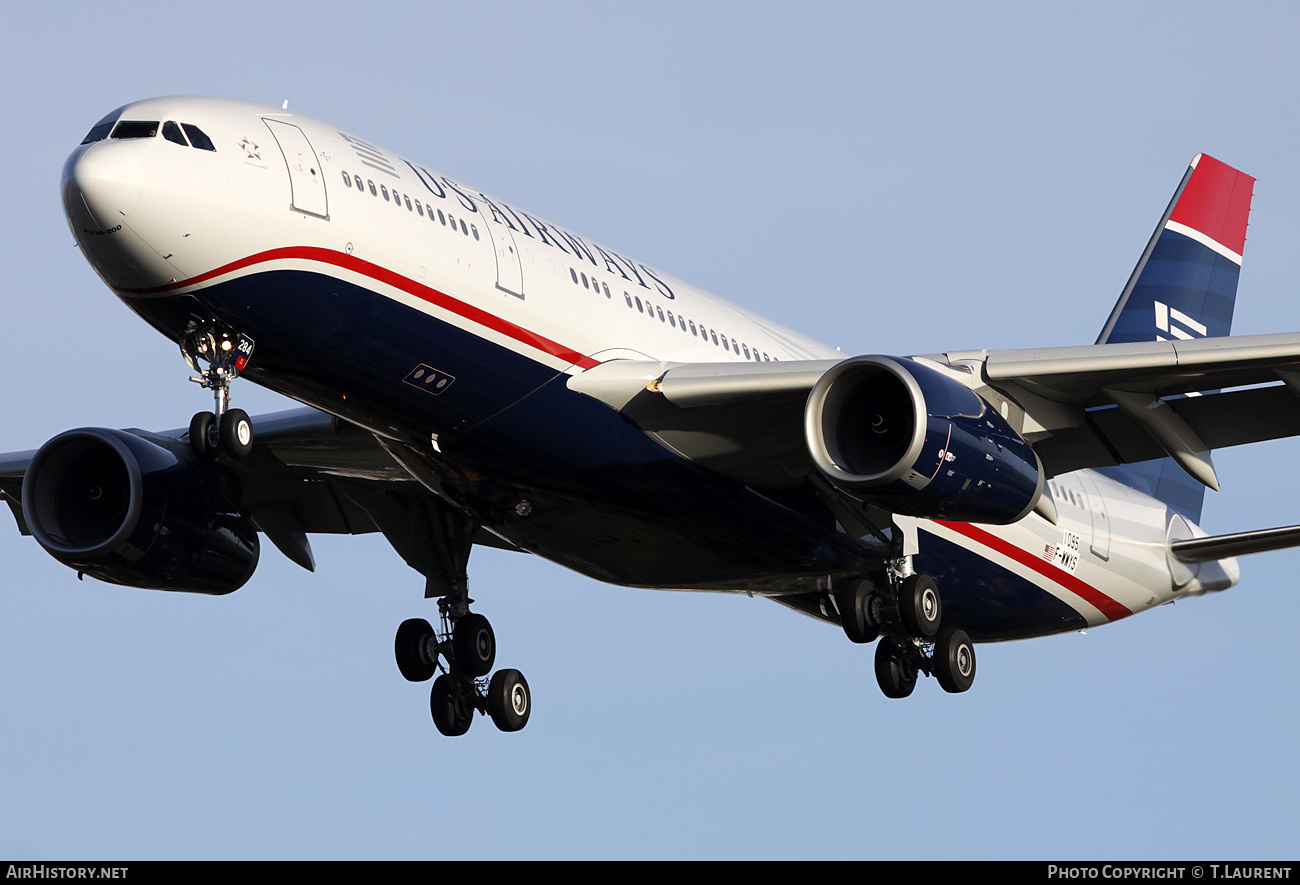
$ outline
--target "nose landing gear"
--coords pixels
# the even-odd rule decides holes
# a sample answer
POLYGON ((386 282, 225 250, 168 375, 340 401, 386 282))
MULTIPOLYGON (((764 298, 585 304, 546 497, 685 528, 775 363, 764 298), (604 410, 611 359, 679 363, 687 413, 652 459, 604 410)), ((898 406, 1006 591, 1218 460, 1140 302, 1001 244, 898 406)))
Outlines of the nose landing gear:
POLYGON ((253 448, 253 429, 248 414, 242 410, 228 408, 230 386, 247 365, 252 355, 254 344, 251 338, 211 325, 189 329, 180 342, 181 351, 188 365, 199 374, 189 379, 214 392, 214 411, 196 413, 190 422, 189 435, 191 445, 200 457, 214 457, 219 450, 233 458, 247 457, 253 448), (201 363, 206 363, 208 368, 201 368, 201 363))

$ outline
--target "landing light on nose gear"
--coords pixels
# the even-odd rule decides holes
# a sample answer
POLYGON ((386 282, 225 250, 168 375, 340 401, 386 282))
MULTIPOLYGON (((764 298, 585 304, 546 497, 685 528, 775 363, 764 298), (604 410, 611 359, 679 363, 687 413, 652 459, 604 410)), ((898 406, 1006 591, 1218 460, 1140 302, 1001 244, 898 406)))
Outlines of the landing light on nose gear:
POLYGON ((179 342, 182 354, 192 370, 200 374, 189 379, 214 393, 214 411, 196 413, 191 420, 189 431, 190 443, 200 457, 210 457, 221 451, 234 458, 244 458, 252 452, 253 432, 249 416, 242 410, 229 408, 229 387, 247 365, 253 353, 254 343, 248 336, 210 326, 190 328, 179 342), (200 368, 200 361, 207 364, 207 368, 200 368))

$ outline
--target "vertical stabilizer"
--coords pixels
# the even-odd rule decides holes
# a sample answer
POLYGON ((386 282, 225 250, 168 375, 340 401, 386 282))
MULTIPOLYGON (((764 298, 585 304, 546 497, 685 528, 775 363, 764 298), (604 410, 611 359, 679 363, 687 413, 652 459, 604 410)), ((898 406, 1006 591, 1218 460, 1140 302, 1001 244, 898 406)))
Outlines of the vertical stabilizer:
MULTIPOLYGON (((1096 342, 1123 343, 1227 336, 1230 332, 1255 179, 1205 154, 1194 157, 1096 342)), ((1199 522, 1205 487, 1182 470, 1171 458, 1103 470, 1110 477, 1159 498, 1195 522, 1199 522)))

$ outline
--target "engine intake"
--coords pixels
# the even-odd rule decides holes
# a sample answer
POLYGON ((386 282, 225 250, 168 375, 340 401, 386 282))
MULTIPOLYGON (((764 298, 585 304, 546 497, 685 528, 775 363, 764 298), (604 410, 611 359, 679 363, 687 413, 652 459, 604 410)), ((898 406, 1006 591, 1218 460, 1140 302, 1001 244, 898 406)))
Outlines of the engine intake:
POLYGON ((44 549, 62 563, 103 581, 137 587, 223 595, 241 587, 252 575, 260 555, 257 533, 252 523, 232 506, 207 475, 180 453, 126 431, 92 428, 68 431, 47 442, 32 459, 23 481, 23 513, 31 532, 44 549))
POLYGON ((1000 524, 1014 523, 1030 513, 1042 492, 1044 475, 1035 452, 988 403, 960 382, 911 359, 881 356, 863 356, 849 359, 829 370, 812 389, 805 410, 805 435, 815 466, 841 491, 892 512, 916 517, 1000 524))

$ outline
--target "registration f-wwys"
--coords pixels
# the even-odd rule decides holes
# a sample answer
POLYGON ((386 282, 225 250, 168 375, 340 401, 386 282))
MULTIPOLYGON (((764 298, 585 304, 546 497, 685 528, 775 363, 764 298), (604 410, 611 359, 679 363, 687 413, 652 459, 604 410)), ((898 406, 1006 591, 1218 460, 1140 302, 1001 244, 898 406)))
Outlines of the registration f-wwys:
POLYGON ((1235 556, 1300 544, 1300 527, 1209 537, 1197 526, 1205 487, 1217 488, 1211 449, 1300 434, 1300 334, 1228 337, 1254 180, 1205 154, 1195 157, 1093 346, 849 357, 368 140, 279 107, 185 96, 129 103, 95 123, 62 170, 63 208, 82 253, 115 295, 159 332, 175 342, 214 404, 173 432, 75 428, 30 451, 0 456, 0 487, 22 531, 75 571, 115 584, 222 595, 251 580, 262 535, 294 563, 314 569, 309 534, 380 532, 424 581, 438 618, 404 621, 394 641, 399 672, 412 681, 432 680, 431 715, 442 734, 464 734, 479 711, 510 732, 527 724, 533 699, 519 670, 496 670, 493 628, 468 593, 467 564, 475 543, 527 551, 614 585, 757 594, 842 628, 849 641, 875 644, 875 676, 887 697, 909 696, 922 672, 953 693, 973 685, 976 645, 1092 627, 1237 582, 1235 556), (297 399, 305 408, 251 418, 230 401, 238 377, 297 399))

